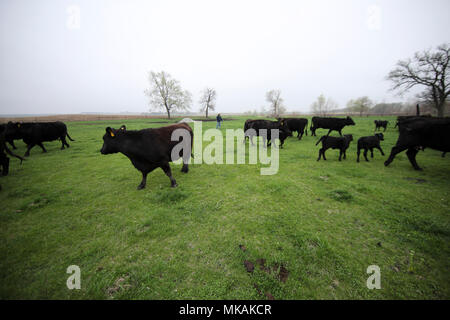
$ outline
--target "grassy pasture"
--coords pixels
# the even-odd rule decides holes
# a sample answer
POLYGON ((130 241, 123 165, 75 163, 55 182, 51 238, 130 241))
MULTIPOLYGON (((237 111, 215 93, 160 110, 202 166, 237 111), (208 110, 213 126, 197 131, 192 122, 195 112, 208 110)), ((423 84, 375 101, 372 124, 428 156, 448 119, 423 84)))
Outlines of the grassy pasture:
MULTIPOLYGON (((442 159, 440 152, 428 149, 416 156, 422 172, 413 171, 405 153, 400 154, 388 168, 383 165, 398 136, 393 117, 354 117, 357 126, 343 128, 343 133, 352 133, 355 139, 347 152, 347 160, 338 161, 338 150, 327 150, 327 161, 316 162, 319 147, 313 144, 327 131, 319 128, 317 137, 305 136, 302 141, 289 137, 280 153, 280 167, 277 175, 260 176, 261 165, 191 165, 189 174, 180 173, 181 165, 171 165, 179 187, 172 190, 169 180, 160 169, 149 174, 146 190, 136 191, 141 175, 122 154, 104 156, 99 153, 106 126, 118 127, 125 123, 129 130, 162 126, 161 119, 139 119, 83 122, 67 122, 69 133, 76 141, 70 142, 71 148, 60 151, 60 141, 45 143, 48 153, 43 154, 38 146, 34 148, 29 159, 20 166, 18 159, 11 159, 10 175, 0 179, 3 189, 0 193, 0 299, 265 299, 270 296, 281 299, 450 299, 450 155, 442 159), (356 163, 356 141, 359 137, 373 134, 373 119, 389 119, 390 123, 382 146, 385 158, 375 149, 373 161, 356 163), (378 265, 381 270, 381 290, 369 290, 366 286, 368 265, 378 265), (81 290, 67 290, 68 265, 78 265, 81 269, 81 290), (254 272, 247 272, 243 261, 254 263, 254 272), (256 262, 265 259, 264 269, 256 262)), ((237 117, 232 121, 225 121, 222 129, 243 127, 245 117, 237 117)), ((25 153, 25 144, 17 140, 19 154, 25 153)), ((203 129, 215 128, 215 122, 203 122, 203 129)))

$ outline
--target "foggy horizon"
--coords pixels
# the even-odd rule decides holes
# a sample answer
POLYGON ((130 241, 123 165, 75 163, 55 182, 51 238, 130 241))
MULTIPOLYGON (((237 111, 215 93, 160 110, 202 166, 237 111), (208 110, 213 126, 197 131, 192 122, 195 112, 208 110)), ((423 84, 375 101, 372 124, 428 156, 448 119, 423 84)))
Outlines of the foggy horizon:
POLYGON ((150 87, 148 76, 150 71, 166 71, 192 94, 191 112, 199 112, 200 93, 206 86, 217 90, 217 105, 215 113, 237 113, 267 108, 269 103, 265 101, 266 91, 279 88, 288 112, 310 112, 311 105, 321 93, 336 101, 339 109, 345 108, 348 101, 366 95, 375 103, 413 101, 415 94, 421 91, 419 87, 403 96, 390 91, 391 83, 384 78, 399 60, 412 58, 415 52, 433 48, 448 41, 450 2, 445 0, 425 1, 288 1, 117 1, 57 1, 5 0, 0 3, 0 82, 0 114, 51 114, 106 113, 136 113, 165 112, 165 110, 151 108, 144 90, 150 87))

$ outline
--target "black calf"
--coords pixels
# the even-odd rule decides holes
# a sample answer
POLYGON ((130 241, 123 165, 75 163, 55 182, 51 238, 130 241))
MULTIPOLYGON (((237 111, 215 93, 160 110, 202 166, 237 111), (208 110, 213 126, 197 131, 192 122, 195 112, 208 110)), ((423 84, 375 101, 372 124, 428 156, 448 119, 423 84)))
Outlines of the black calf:
POLYGON ((341 161, 342 154, 343 156, 344 154, 344 159, 346 159, 346 151, 349 146, 350 143, 353 139, 352 135, 350 134, 349 134, 342 137, 322 136, 318 141, 316 144, 317 146, 321 141, 322 143, 322 147, 319 151, 319 156, 317 160, 318 162, 320 159, 322 155, 324 160, 326 160, 325 153, 326 150, 330 148, 335 149, 339 149, 340 153, 339 154, 339 161, 341 161))
POLYGON ((367 153, 370 148, 371 155, 371 158, 373 158, 373 149, 375 148, 379 150, 384 157, 384 153, 380 146, 380 141, 384 141, 384 137, 382 133, 378 133, 373 136, 362 137, 358 139, 357 148, 357 162, 359 162, 360 156, 360 150, 364 148, 364 154, 363 154, 366 161, 369 161, 367 157, 367 153))

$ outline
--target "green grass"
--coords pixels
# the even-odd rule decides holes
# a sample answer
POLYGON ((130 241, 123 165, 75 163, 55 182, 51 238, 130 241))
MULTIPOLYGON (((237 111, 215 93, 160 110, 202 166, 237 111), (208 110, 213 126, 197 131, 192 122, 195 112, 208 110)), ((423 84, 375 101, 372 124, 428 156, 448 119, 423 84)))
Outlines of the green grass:
MULTIPOLYGON (((417 159, 424 172, 413 171, 405 153, 400 154, 388 168, 382 165, 399 135, 392 117, 383 146, 385 158, 375 149, 375 158, 369 162, 356 163, 356 139, 374 132, 373 118, 355 117, 356 127, 346 127, 343 132, 355 134, 345 161, 338 162, 338 150, 327 150, 327 161, 316 162, 319 147, 314 145, 318 138, 307 136, 301 141, 289 137, 280 153, 280 167, 277 175, 260 176, 261 165, 191 165, 189 174, 180 173, 181 165, 171 165, 179 187, 172 190, 168 179, 159 168, 149 175, 146 190, 136 191, 141 175, 122 154, 104 156, 99 153, 106 126, 118 127, 126 123, 128 130, 163 126, 152 120, 100 121, 67 123, 70 135, 76 140, 69 149, 59 151, 60 141, 45 143, 48 153, 43 154, 38 146, 33 149, 30 158, 21 165, 17 159, 11 159, 10 176, 1 178, 0 247, 0 299, 265 299, 267 292, 279 299, 450 299, 450 183, 450 161, 431 149, 419 153, 417 159), (68 290, 66 269, 70 264, 81 267, 81 290, 68 290), (381 268, 381 290, 368 290, 366 268, 374 264, 381 268), (277 276, 281 264, 290 273, 284 283, 277 276), (255 264, 255 271, 249 274, 244 267, 245 259, 255 264), (265 259, 270 271, 261 270, 256 259, 265 259)), ((224 123, 223 129, 242 128, 245 117, 224 123)), ((18 140, 19 154, 25 153, 25 145, 18 140)), ((215 127, 215 122, 203 123, 204 129, 215 127)), ((327 131, 318 129, 318 137, 327 131)))

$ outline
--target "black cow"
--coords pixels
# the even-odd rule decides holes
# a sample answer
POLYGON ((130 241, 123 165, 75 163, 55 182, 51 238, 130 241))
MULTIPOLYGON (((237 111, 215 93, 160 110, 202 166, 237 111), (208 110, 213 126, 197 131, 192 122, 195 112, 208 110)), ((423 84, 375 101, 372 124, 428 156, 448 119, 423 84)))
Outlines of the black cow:
POLYGON ((5 153, 5 151, 10 155, 15 157, 21 160, 21 164, 24 159, 21 157, 15 154, 7 147, 6 142, 6 131, 4 128, 0 128, 0 166, 2 169, 1 171, 3 176, 4 176, 8 175, 9 171, 9 164, 10 160, 5 153))
POLYGON ((415 115, 407 116, 398 116, 397 119, 396 123, 394 127, 395 128, 396 128, 402 123, 406 121, 406 122, 417 119, 421 119, 426 118, 426 119, 431 118, 431 115, 427 114, 428 115, 423 115, 419 116, 415 115))
POLYGON ((360 156, 360 150, 364 148, 364 154, 363 154, 366 161, 369 161, 367 157, 367 153, 369 149, 371 153, 371 158, 373 158, 373 149, 375 148, 379 150, 383 156, 385 155, 382 149, 381 150, 380 141, 384 141, 384 137, 382 133, 378 133, 373 136, 362 137, 358 139, 357 146, 357 162, 359 162, 360 156))
POLYGON ((292 133, 297 131, 297 138, 300 140, 303 136, 304 132, 307 136, 307 131, 308 119, 304 118, 279 118, 278 121, 284 120, 285 121, 287 126, 292 133))
POLYGON ((384 132, 385 132, 389 121, 385 120, 374 120, 375 126, 375 131, 379 130, 377 129, 381 130, 381 128, 384 128, 384 132))
POLYGON ((340 136, 342 136, 342 132, 341 131, 345 126, 350 125, 355 125, 355 124, 351 117, 347 116, 346 118, 321 117, 313 117, 311 122, 311 126, 310 129, 312 133, 311 136, 316 136, 316 135, 315 131, 319 128, 329 129, 327 136, 334 130, 339 132, 340 136))
POLYGON ((103 139, 104 143, 100 153, 105 154, 121 153, 128 157, 137 170, 141 171, 142 175, 142 180, 137 189, 139 190, 145 188, 146 184, 147 174, 160 167, 170 179, 172 188, 177 186, 176 180, 173 178, 169 162, 175 161, 183 157, 183 165, 181 171, 187 173, 188 171, 188 164, 191 153, 183 153, 183 150, 172 158, 172 150, 180 141, 172 141, 172 135, 175 130, 179 129, 186 134, 190 134, 190 140, 186 142, 192 151, 193 132, 190 126, 184 122, 172 125, 154 129, 146 129, 135 131, 127 131, 125 125, 118 129, 107 127, 103 139))
POLYGON ((418 165, 416 161, 416 156, 419 150, 429 148, 444 152, 450 152, 450 118, 431 118, 421 117, 402 121, 399 124, 399 136, 396 144, 392 149, 389 157, 384 163, 386 167, 391 163, 397 154, 405 150, 409 160, 415 170, 422 170, 418 165))
POLYGON ((244 126, 245 137, 249 137, 253 145, 253 136, 263 136, 263 146, 266 147, 266 139, 268 148, 271 144, 272 137, 271 136, 271 129, 277 129, 279 133, 280 147, 281 148, 283 147, 284 141, 287 137, 292 136, 292 133, 287 126, 284 120, 277 121, 261 120, 247 120, 244 126), (265 129, 266 135, 263 134, 264 131, 259 131, 265 129))
POLYGON ((47 151, 41 142, 52 141, 60 139, 62 143, 61 149, 65 149, 65 146, 70 147, 66 140, 66 135, 71 141, 75 141, 68 134, 66 125, 62 122, 58 121, 56 122, 28 123, 18 123, 18 129, 19 133, 23 140, 27 145, 27 150, 25 156, 30 156, 30 151, 36 144, 42 148, 43 152, 47 152, 47 151))
POLYGON ((22 138, 19 131, 19 123, 14 123, 10 121, 6 124, 0 124, 0 131, 6 130, 5 140, 10 144, 13 149, 17 149, 14 143, 14 140, 22 139, 22 138))
POLYGON ((339 161, 341 161, 342 154, 343 156, 344 154, 344 159, 346 159, 346 151, 349 146, 351 141, 353 141, 353 137, 351 134, 347 134, 342 137, 334 137, 326 135, 321 137, 317 142, 316 145, 318 145, 321 141, 322 143, 322 147, 319 151, 319 156, 317 160, 318 162, 320 159, 322 155, 324 160, 326 160, 325 153, 326 150, 330 148, 334 149, 338 149, 340 150, 339 157, 339 161))

